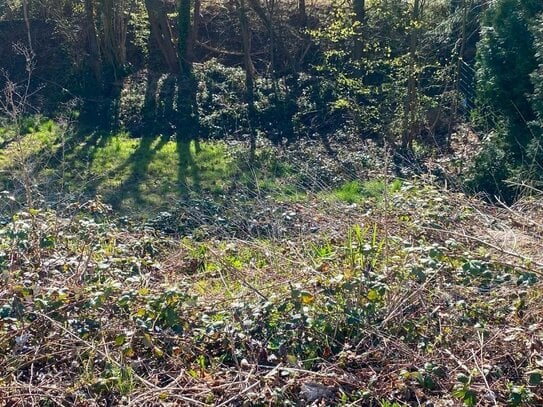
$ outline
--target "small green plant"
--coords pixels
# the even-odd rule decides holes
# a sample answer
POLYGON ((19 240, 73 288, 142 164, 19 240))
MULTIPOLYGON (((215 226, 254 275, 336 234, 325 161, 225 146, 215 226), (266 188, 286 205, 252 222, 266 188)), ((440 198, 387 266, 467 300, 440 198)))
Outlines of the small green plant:
POLYGON ((520 406, 529 403, 534 399, 534 395, 527 386, 523 385, 518 385, 510 384, 508 387, 510 392, 508 402, 512 406, 520 406))
POLYGON ((468 375, 461 373, 459 373, 456 378, 457 383, 455 385, 452 394, 458 399, 463 402, 466 406, 470 407, 474 407, 477 403, 477 395, 471 386, 473 378, 472 375, 468 375))
POLYGON ((108 364, 101 377, 97 380, 96 385, 98 391, 106 393, 108 392, 117 391, 122 395, 130 394, 134 389, 137 384, 133 374, 133 370, 129 367, 123 367, 113 364, 108 364))
POLYGON ((337 190, 335 192, 335 196, 340 200, 351 204, 360 202, 362 197, 361 195, 363 190, 362 186, 360 182, 356 180, 346 183, 337 190))
POLYGON ((542 382, 543 373, 543 369, 535 369, 528 372, 527 371, 529 385, 534 386, 539 386, 542 382))

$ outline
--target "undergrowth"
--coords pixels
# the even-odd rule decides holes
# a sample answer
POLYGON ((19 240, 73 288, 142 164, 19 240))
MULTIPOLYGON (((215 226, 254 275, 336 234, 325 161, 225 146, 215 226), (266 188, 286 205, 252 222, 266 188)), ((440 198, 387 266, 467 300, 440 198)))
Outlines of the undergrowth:
POLYGON ((102 405, 170 403, 185 405, 422 405, 542 405, 543 356, 541 274, 541 201, 534 198, 500 210, 461 194, 441 189, 427 178, 397 179, 375 162, 371 143, 331 151, 312 141, 285 146, 260 145, 254 161, 249 163, 246 146, 238 142, 180 142, 165 136, 133 138, 126 134, 89 133, 81 143, 48 120, 33 120, 23 126, 24 130, 13 142, 9 128, 1 134, 4 144, 0 158, 1 205, 0 232, 0 400, 6 405, 102 405), (15 175, 27 163, 33 164, 28 188, 41 198, 23 205, 15 175), (61 203, 51 204, 60 192, 66 197, 61 203))
MULTIPOLYGON (((293 405, 320 401, 328 405, 412 405, 445 403, 473 405, 541 405, 543 371, 541 266, 536 252, 524 253, 483 240, 484 233, 498 233, 509 221, 464 196, 443 191, 422 182, 403 182, 401 188, 389 194, 385 218, 371 199, 358 208, 346 203, 310 198, 303 203, 277 200, 261 195, 270 209, 265 218, 277 233, 243 223, 244 205, 214 214, 213 209, 199 204, 200 223, 187 230, 164 231, 164 227, 114 220, 109 206, 97 200, 70 207, 61 214, 46 210, 21 211, 0 228, 0 266, 3 282, 0 297, 0 397, 8 404, 24 398, 28 404, 90 405, 133 404, 176 402, 185 405, 293 405)), ((171 218, 170 225, 185 222, 171 218)))

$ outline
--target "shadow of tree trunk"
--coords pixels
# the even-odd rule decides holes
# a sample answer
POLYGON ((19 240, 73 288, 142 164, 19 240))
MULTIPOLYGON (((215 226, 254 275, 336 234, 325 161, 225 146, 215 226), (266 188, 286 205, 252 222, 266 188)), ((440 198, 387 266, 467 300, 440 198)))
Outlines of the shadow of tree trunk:
POLYGON ((140 142, 136 150, 128 160, 116 170, 121 173, 128 164, 131 167, 129 176, 122 184, 119 189, 113 192, 110 201, 114 206, 118 206, 129 197, 133 197, 135 204, 143 204, 144 200, 142 196, 141 185, 148 175, 149 166, 157 152, 161 150, 165 144, 169 141, 169 136, 162 136, 159 142, 152 148, 151 148, 156 139, 155 137, 143 137, 140 142))
POLYGON ((178 184, 180 197, 187 197, 192 189, 197 192, 201 192, 201 184, 200 171, 194 159, 191 149, 191 141, 185 141, 178 138, 177 141, 178 167, 178 184))

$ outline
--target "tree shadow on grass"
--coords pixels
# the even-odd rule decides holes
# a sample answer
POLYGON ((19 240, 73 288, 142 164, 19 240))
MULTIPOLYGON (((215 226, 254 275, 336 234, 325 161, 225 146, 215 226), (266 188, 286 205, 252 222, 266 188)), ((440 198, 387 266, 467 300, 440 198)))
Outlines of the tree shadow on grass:
POLYGON ((91 165, 97 150, 106 145, 111 133, 94 128, 77 126, 77 127, 64 129, 58 128, 59 133, 55 135, 51 142, 44 142, 43 146, 27 154, 24 159, 24 163, 15 163, 4 169, 6 174, 13 174, 21 170, 20 166, 24 165, 32 172, 31 177, 44 199, 50 203, 59 203, 64 200, 67 192, 74 200, 73 196, 92 196, 96 193, 97 181, 87 178, 87 168, 91 165))
MULTIPOLYGON (((147 77, 145 101, 142 113, 144 124, 139 142, 127 142, 122 135, 119 139, 119 147, 125 161, 119 161, 120 157, 116 155, 115 145, 109 145, 118 132, 81 122, 64 137, 62 145, 55 144, 54 148, 47 154, 47 162, 43 167, 43 174, 54 172, 55 185, 47 189, 52 192, 50 197, 66 193, 84 200, 103 192, 105 201, 117 207, 127 203, 145 207, 158 195, 158 200, 162 202, 169 190, 174 197, 181 199, 188 197, 191 192, 197 193, 201 191, 202 177, 196 156, 201 148, 198 139, 190 136, 199 132, 190 130, 185 138, 177 134, 176 153, 167 149, 177 156, 168 157, 167 162, 158 162, 156 156, 174 136, 176 113, 174 106, 174 100, 176 93, 176 78, 172 75, 161 75, 150 72, 147 77), (164 175, 166 179, 151 179, 149 174, 150 166, 152 171, 154 161, 161 170, 160 176, 164 175), (162 135, 157 141, 157 133, 162 135), (151 184, 150 191, 145 188, 151 184), (168 169, 171 157, 172 163, 168 169), (126 150, 134 147, 133 151, 126 150)), ((38 160, 43 151, 33 153, 38 160)), ((183 128, 191 129, 183 123, 183 128)))
MULTIPOLYGON (((179 198, 187 197, 193 189, 198 194, 201 190, 201 181, 200 170, 191 150, 191 140, 188 141, 178 138, 177 141, 178 168, 177 177, 179 198)), ((194 140, 196 152, 197 154, 200 147, 198 142, 194 140)))
MULTIPOLYGON (((129 166, 129 176, 121 182, 120 187, 107 193, 106 200, 115 207, 119 206, 129 199, 133 199, 135 205, 144 205, 145 201, 141 188, 148 175, 149 167, 155 156, 171 138, 173 131, 171 123, 174 116, 175 76, 171 75, 165 75, 149 70, 147 74, 143 108, 139 113, 142 119, 141 127, 133 129, 135 134, 141 137, 135 152, 122 164, 115 169, 112 176, 117 176, 124 173, 129 166), (151 135, 161 134, 160 141, 154 146, 157 137, 151 135)), ((100 138, 97 143, 88 145, 92 149, 88 158, 90 162, 94 161, 96 152, 107 144, 108 138, 100 138)), ((98 187, 105 179, 101 177, 93 183, 94 187, 92 191, 96 193, 98 187)))
POLYGON ((135 209, 144 209, 153 205, 150 201, 150 195, 160 194, 161 204, 165 205, 168 198, 173 198, 181 200, 189 198, 192 193, 200 193, 202 189, 201 171, 195 157, 196 145, 193 149, 192 141, 176 141, 177 171, 163 173, 164 179, 150 180, 149 175, 149 169, 152 162, 156 160, 156 156, 170 140, 170 136, 163 134, 157 144, 156 137, 146 137, 142 138, 134 153, 121 165, 115 169, 115 174, 123 174, 128 167, 128 176, 123 180, 118 188, 113 187, 105 196, 107 202, 115 208, 119 208, 128 203, 133 204, 135 209), (142 187, 150 182, 155 182, 155 185, 166 185, 172 182, 176 182, 173 196, 168 197, 167 192, 159 187, 155 190, 147 191, 142 187))
MULTIPOLYGON (((118 208, 129 201, 136 206, 144 207, 150 203, 146 193, 155 194, 160 192, 155 190, 145 191, 144 187, 149 181, 157 185, 163 184, 162 194, 166 193, 168 184, 175 181, 173 167, 171 176, 166 175, 169 171, 165 170, 166 180, 149 180, 149 167, 156 158, 156 154, 165 146, 174 135, 174 125, 177 115, 174 106, 176 93, 177 77, 173 75, 166 75, 149 71, 146 80, 145 100, 140 114, 143 119, 143 124, 139 129, 141 138, 135 150, 126 161, 114 169, 113 177, 120 176, 124 178, 118 188, 114 188, 106 193, 106 201, 118 208), (160 141, 156 144, 156 138, 147 135, 161 133, 160 141)), ((193 151, 199 152, 200 146, 197 139, 181 137, 177 133, 177 183, 174 194, 180 199, 186 198, 192 191, 199 192, 201 188, 201 181, 200 172, 193 151), (191 141, 195 141, 195 150, 191 149, 191 141)), ((101 147, 107 146, 107 139, 91 139, 88 147, 92 150, 88 157, 91 162, 95 159, 95 153, 101 147)), ((99 184, 108 178, 101 177, 94 184, 93 192, 97 192, 99 184)), ((166 198, 162 195, 160 199, 166 198)))
POLYGON ((145 200, 141 190, 142 185, 147 178, 149 170, 149 167, 155 156, 164 146, 170 139, 170 135, 162 135, 158 143, 154 145, 156 137, 145 137, 141 138, 139 144, 133 154, 122 165, 115 169, 116 174, 122 174, 126 167, 130 167, 129 174, 127 178, 122 182, 119 188, 109 192, 107 199, 114 207, 120 206, 127 200, 131 198, 136 205, 145 205, 145 200))
MULTIPOLYGON (((134 205, 145 206, 146 202, 141 186, 148 177, 149 167, 155 156, 175 134, 174 128, 179 115, 175 108, 175 98, 177 94, 178 79, 176 75, 161 74, 150 70, 147 73, 147 80, 144 104, 140 113, 143 118, 143 134, 139 145, 128 161, 116 171, 121 174, 127 166, 131 166, 129 176, 122 184, 120 189, 112 192, 109 201, 115 206, 120 205, 128 199, 133 199, 134 205), (159 143, 153 146, 155 138, 146 136, 146 134, 155 134, 162 133, 159 143)), ((176 134, 178 160, 177 179, 178 189, 177 193, 179 200, 188 197, 190 183, 196 191, 200 191, 200 183, 199 170, 192 154, 190 137, 188 141, 176 134)), ((167 183, 171 179, 157 180, 157 183, 167 183)), ((196 151, 200 148, 197 142, 196 151)))
POLYGON ((54 154, 55 161, 60 165, 70 165, 70 179, 65 181, 73 187, 78 186, 78 191, 72 191, 87 196, 95 196, 98 188, 102 180, 99 177, 95 178, 89 178, 88 170, 91 168, 98 152, 106 146, 115 133, 95 127, 81 126, 76 129, 64 145, 60 146, 54 154))

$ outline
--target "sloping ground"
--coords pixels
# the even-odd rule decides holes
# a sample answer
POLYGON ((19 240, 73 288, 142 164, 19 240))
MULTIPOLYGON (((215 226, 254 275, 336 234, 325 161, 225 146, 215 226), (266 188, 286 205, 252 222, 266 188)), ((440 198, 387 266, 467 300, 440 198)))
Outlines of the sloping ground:
MULTIPOLYGON (((147 135, 143 137, 132 137, 126 133, 115 134, 90 130, 76 132, 67 125, 58 125, 52 121, 37 117, 28 119, 21 134, 16 137, 9 129, 0 130, 0 191, 8 190, 22 203, 26 190, 32 190, 35 200, 49 205, 87 199, 99 195, 119 214, 149 219, 164 211, 172 211, 179 203, 188 202, 196 205, 211 201, 234 202, 231 198, 240 196, 255 199, 268 195, 283 195, 290 199, 302 199, 307 191, 329 191, 353 179, 371 179, 377 175, 370 173, 373 157, 379 157, 380 152, 361 144, 360 140, 349 149, 339 146, 335 155, 330 155, 320 143, 313 141, 302 141, 288 149, 277 149, 262 139, 253 167, 247 165, 248 144, 238 140, 178 142, 168 135, 147 135)), ((18 206, 12 205, 6 209, 6 201, 0 203, 0 214, 5 214, 18 206)), ((250 203, 245 207, 258 207, 250 203)), ((351 140, 341 141, 349 145, 351 140)))
POLYGON ((61 217, 47 212, 22 213, 0 230, 0 266, 3 280, 0 290, 0 400, 6 405, 35 405, 39 402, 62 405, 420 405, 542 405, 543 303, 540 278, 543 272, 537 200, 518 207, 498 209, 420 181, 404 182, 401 190, 359 200, 358 204, 343 203, 310 193, 301 202, 281 201, 266 195, 241 202, 239 212, 229 207, 219 219, 202 211, 201 234, 175 238, 148 227, 112 223, 105 205, 91 200, 61 217), (247 227, 253 219, 260 225, 264 210, 268 227, 247 227), (247 212, 248 201, 253 200, 257 209, 247 212))

